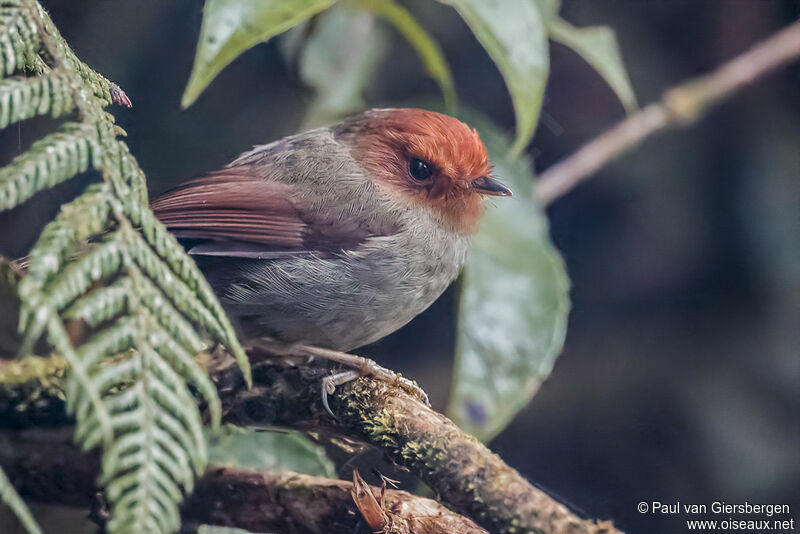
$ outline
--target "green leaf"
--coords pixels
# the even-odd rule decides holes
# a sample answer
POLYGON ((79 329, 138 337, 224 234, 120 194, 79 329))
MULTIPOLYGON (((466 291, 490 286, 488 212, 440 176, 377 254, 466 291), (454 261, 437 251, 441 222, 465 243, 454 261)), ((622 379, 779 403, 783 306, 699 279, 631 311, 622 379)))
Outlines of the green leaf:
POLYGON ((463 429, 483 440, 489 440, 504 428, 515 414, 527 404, 549 373, 563 345, 569 307, 569 285, 563 261, 550 242, 546 219, 540 206, 531 197, 532 169, 530 160, 508 156, 508 140, 486 121, 470 116, 467 121, 478 129, 494 164, 493 175, 511 188, 515 196, 493 202, 481 220, 479 231, 473 240, 464 275, 459 313, 456 369, 448 413, 463 429))
POLYGON ((285 469, 317 476, 336 477, 335 467, 327 457, 323 449, 312 442, 301 433, 293 431, 264 431, 246 430, 233 427, 225 427, 221 432, 210 435, 208 439, 209 464, 216 466, 250 470, 274 470, 285 469))
POLYGON ((560 10, 561 4, 561 0, 534 0, 539 8, 542 15, 546 24, 550 22, 553 19, 557 17, 560 10))
POLYGON ((309 107, 304 122, 305 128, 315 127, 337 121, 342 116, 363 108, 362 92, 378 63, 384 55, 387 39, 383 28, 376 24, 373 16, 366 12, 342 6, 336 6, 318 17, 311 33, 301 51, 299 58, 299 74, 304 83, 315 89, 315 98, 309 107))
POLYGON ((7 477, 0 467, 0 503, 4 504, 10 508, 28 534, 42 534, 41 530, 27 506, 11 484, 7 477))
POLYGON ((511 150, 515 155, 523 152, 532 138, 539 118, 549 67, 548 43, 544 22, 537 5, 532 2, 516 0, 439 0, 453 6, 468 25, 496 64, 507 84, 515 110, 517 134, 511 150))
POLYGON ((419 24, 408 10, 391 0, 355 0, 355 5, 371 11, 391 23, 400 32, 416 51, 425 66, 428 73, 437 82, 442 92, 447 113, 455 114, 457 103, 457 98, 451 72, 444 56, 437 42, 419 24))
POLYGON ((612 29, 605 27, 597 27, 577 28, 558 17, 548 23, 549 34, 551 39, 572 49, 591 65, 605 80, 615 93, 628 113, 633 112, 637 107, 637 101, 624 65, 616 37, 612 29))
POLYGON ((189 81, 181 102, 184 108, 189 107, 220 71, 243 52, 260 42, 264 42, 331 6, 335 0, 206 0, 202 25, 193 68, 189 81))

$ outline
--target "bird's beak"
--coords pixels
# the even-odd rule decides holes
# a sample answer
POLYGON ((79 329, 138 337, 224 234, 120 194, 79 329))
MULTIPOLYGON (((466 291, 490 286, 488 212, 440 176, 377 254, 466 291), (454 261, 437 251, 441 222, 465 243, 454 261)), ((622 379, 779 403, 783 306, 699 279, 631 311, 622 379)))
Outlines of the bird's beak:
POLYGON ((476 193, 493 196, 512 196, 512 191, 505 186, 500 182, 486 176, 482 176, 471 181, 471 187, 476 193))

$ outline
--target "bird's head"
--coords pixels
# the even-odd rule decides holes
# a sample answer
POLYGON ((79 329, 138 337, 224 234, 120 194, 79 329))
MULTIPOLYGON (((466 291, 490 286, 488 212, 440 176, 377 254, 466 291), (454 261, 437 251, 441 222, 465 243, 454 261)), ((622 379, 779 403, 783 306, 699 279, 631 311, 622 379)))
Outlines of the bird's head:
POLYGON ((477 132, 459 120, 443 114, 417 109, 377 109, 368 111, 339 126, 337 131, 350 145, 355 156, 380 187, 402 200, 430 209, 457 233, 470 234, 474 232, 483 209, 485 196, 511 196, 511 190, 492 178, 487 151, 477 132))

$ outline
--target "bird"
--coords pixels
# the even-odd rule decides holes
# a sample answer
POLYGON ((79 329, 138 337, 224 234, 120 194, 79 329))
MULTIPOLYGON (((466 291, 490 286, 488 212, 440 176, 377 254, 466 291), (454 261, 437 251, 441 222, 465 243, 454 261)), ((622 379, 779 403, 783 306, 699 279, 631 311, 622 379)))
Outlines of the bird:
POLYGON ((368 110, 334 125, 305 131, 249 150, 224 167, 166 191, 151 202, 153 213, 184 246, 202 271, 246 345, 265 345, 274 351, 329 358, 354 369, 327 378, 322 389, 331 394, 336 386, 364 374, 395 380, 398 376, 366 358, 349 353, 399 329, 431 305, 457 277, 466 262, 470 238, 476 231, 488 197, 512 196, 510 189, 492 177, 488 153, 477 131, 452 116, 420 109, 389 108, 368 110))

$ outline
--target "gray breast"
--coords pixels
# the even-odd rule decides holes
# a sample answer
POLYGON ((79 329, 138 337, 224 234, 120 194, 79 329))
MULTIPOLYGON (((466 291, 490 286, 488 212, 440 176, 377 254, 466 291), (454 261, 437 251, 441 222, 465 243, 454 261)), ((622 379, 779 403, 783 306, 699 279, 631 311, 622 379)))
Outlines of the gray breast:
POLYGON ((374 238, 357 250, 329 256, 310 253, 270 260, 245 260, 227 259, 223 266, 213 258, 205 259, 205 269, 222 302, 241 329, 246 338, 273 337, 285 342, 299 342, 347 351, 377 340, 400 328, 432 304, 455 278, 463 265, 467 249, 467 238, 445 239, 438 228, 429 228, 410 233, 405 231, 392 236, 374 238))

